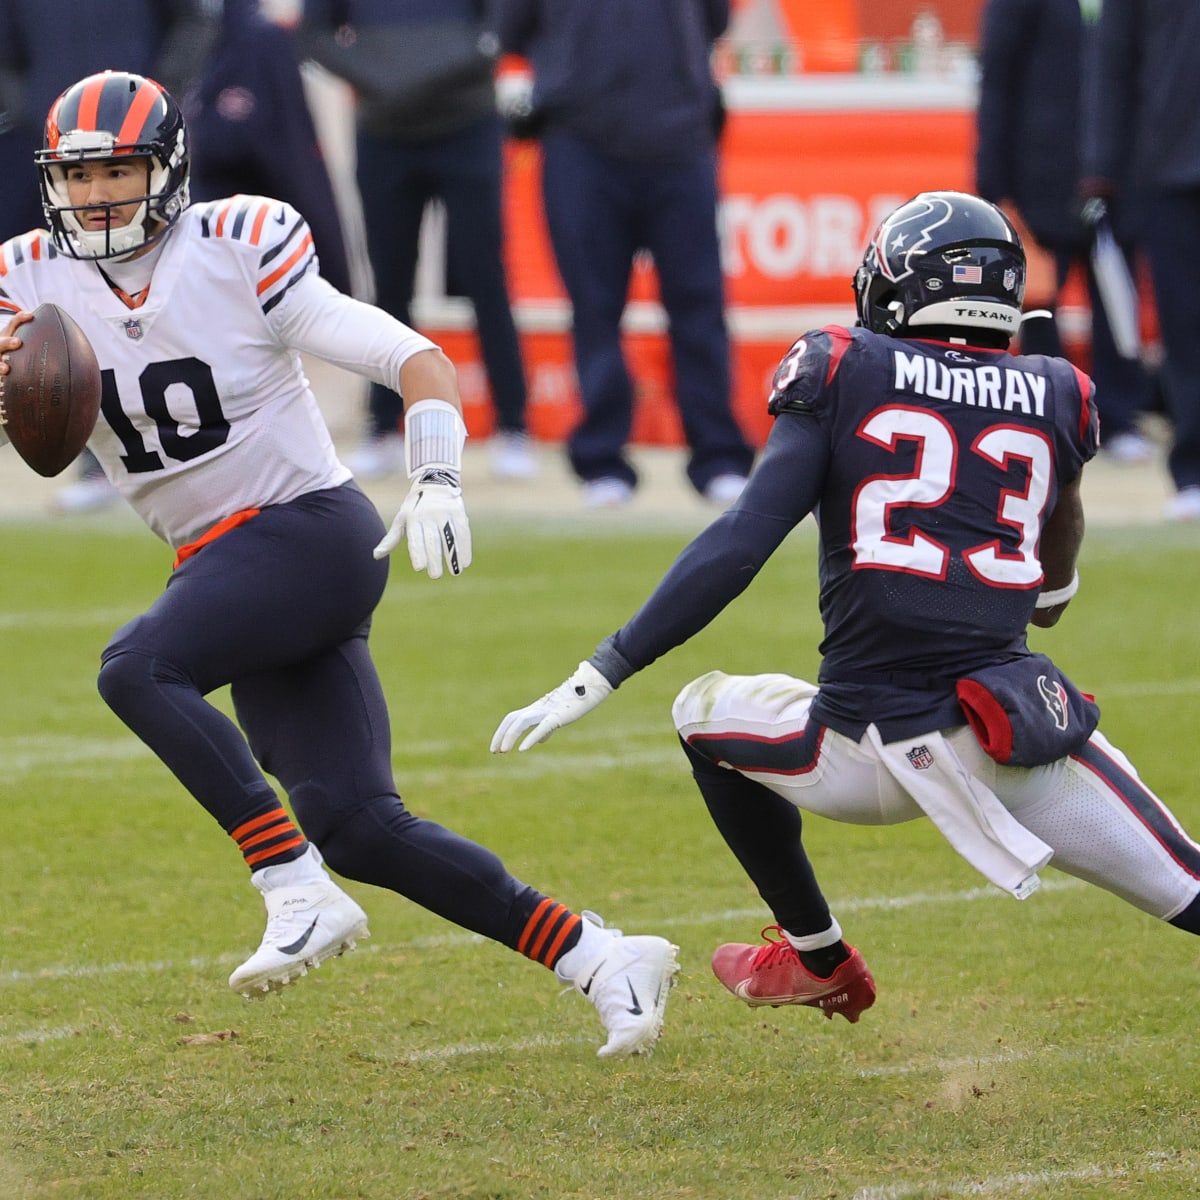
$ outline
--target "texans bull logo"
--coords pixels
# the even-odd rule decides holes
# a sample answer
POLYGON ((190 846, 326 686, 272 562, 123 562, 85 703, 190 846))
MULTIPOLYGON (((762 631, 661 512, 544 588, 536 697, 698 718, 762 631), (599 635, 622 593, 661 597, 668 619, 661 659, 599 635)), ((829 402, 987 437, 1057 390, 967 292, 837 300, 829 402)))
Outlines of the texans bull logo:
POLYGON ((1039 675, 1037 682, 1038 689, 1046 706, 1054 721, 1056 728, 1060 730, 1065 730, 1069 724, 1068 701, 1067 692, 1061 683, 1057 680, 1048 678, 1044 675, 1039 675))

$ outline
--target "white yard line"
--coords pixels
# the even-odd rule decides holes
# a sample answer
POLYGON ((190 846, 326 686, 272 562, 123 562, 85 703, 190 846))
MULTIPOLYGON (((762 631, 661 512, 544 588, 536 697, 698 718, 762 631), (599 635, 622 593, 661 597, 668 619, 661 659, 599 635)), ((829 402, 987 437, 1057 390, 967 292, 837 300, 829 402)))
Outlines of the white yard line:
POLYGON ((65 627, 86 628, 97 626, 114 629, 136 614, 136 608, 131 605, 119 608, 95 609, 75 612, 52 609, 21 611, 0 613, 0 630, 16 630, 37 629, 60 630, 65 627))
POLYGON ((924 1183, 904 1183, 863 1187, 852 1193, 851 1200, 916 1200, 921 1197, 974 1196, 1016 1196, 1031 1189, 1080 1181, 1127 1178, 1131 1175, 1146 1172, 1197 1174, 1197 1164, 1189 1159, 1178 1159, 1166 1152, 1156 1151, 1143 1156, 1129 1164, 1108 1166, 1096 1164, 1061 1169, 1030 1172, 1016 1172, 976 1179, 941 1180, 924 1183))

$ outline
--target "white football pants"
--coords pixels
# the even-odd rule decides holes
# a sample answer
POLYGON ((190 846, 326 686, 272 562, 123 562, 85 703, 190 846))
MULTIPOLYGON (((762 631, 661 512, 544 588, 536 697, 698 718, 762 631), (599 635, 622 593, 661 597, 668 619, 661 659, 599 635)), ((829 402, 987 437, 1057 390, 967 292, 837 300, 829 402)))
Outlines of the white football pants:
MULTIPOLYGON (((1053 849, 1051 866, 1112 892, 1153 916, 1169 921, 1200 895, 1200 847, 1185 834, 1170 811, 1142 783, 1126 757, 1097 731, 1079 752, 1046 766, 1028 768, 1000 765, 985 754, 968 725, 939 731, 971 776, 990 789, 1021 825, 1053 849)), ((673 703, 673 719, 681 737, 699 753, 762 784, 805 811, 852 824, 888 825, 924 816, 925 812, 882 764, 867 735, 859 743, 808 720, 816 687, 783 674, 732 676, 714 670, 686 685, 673 703)))

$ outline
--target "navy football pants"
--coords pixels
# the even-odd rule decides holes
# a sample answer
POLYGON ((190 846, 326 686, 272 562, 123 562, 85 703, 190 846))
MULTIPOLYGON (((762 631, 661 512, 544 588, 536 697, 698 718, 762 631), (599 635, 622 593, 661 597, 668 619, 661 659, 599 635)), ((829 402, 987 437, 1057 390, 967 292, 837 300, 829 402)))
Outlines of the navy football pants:
POLYGON ((98 687, 107 703, 229 833, 275 798, 263 770, 275 776, 286 791, 298 823, 332 868, 349 878, 391 889, 465 928, 512 946, 541 895, 512 877, 492 852, 404 809, 393 780, 388 709, 367 642, 371 615, 385 588, 389 565, 371 555, 385 528, 371 501, 351 483, 269 508, 215 540, 179 565, 151 609, 119 629, 103 653, 98 687), (228 683, 242 729, 204 699, 207 694, 228 683))
POLYGON ((671 345, 675 397, 690 452, 686 475, 699 493, 719 474, 748 475, 755 457, 734 417, 731 402, 730 362, 717 225, 716 156, 706 153, 684 163, 636 163, 619 160, 565 131, 556 128, 543 137, 543 199, 555 259, 573 307, 572 337, 584 414, 568 440, 568 455, 574 472, 584 481, 613 476, 636 485, 636 473, 624 454, 634 417, 634 386, 624 357, 621 324, 636 254, 644 247, 653 257, 671 345))

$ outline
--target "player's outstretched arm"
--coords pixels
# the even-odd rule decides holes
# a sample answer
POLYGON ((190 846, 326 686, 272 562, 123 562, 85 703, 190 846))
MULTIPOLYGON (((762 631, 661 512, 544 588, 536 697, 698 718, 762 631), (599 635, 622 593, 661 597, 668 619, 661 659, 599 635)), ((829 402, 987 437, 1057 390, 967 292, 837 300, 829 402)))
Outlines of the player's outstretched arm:
POLYGON ((556 688, 528 706, 510 712, 501 722, 492 739, 490 748, 493 753, 505 753, 511 750, 526 731, 530 731, 516 748, 525 751, 548 739, 554 731, 581 718, 602 702, 614 690, 612 685, 588 660, 580 663, 575 673, 556 688))
POLYGON ((459 575, 470 565, 472 554, 470 529, 461 490, 462 449, 467 435, 462 416, 454 366, 440 350, 432 349, 413 354, 400 369, 402 395, 424 397, 405 405, 405 446, 406 468, 413 485, 390 528, 373 552, 378 559, 390 553, 402 540, 407 539, 410 560, 415 571, 426 571, 433 580, 442 577, 444 562, 451 575, 459 575))

